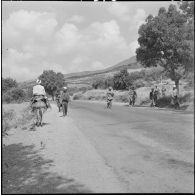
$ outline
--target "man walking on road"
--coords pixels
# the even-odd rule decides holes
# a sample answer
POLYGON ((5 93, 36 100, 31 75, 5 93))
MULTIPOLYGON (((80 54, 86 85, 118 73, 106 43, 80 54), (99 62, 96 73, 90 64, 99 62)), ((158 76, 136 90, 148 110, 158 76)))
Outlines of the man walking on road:
POLYGON ((61 96, 61 101, 62 105, 63 115, 65 117, 67 115, 68 105, 70 98, 69 93, 67 91, 67 87, 63 87, 63 92, 61 96))
POLYGON ((111 85, 108 89, 106 96, 107 96, 107 108, 110 108, 111 110, 113 98, 114 97, 114 93, 112 88, 111 85))
POLYGON ((149 95, 151 103, 150 106, 153 107, 154 105, 154 88, 152 87, 149 95))
POLYGON ((159 96, 160 92, 157 86, 156 85, 154 91, 153 96, 154 102, 154 106, 157 107, 157 103, 159 96))
POLYGON ((134 87, 130 87, 129 90, 128 94, 129 96, 129 106, 134 106, 136 97, 137 97, 137 94, 134 87))
POLYGON ((176 86, 174 84, 173 88, 172 95, 173 106, 174 104, 175 109, 179 109, 180 105, 179 106, 178 93, 176 86))

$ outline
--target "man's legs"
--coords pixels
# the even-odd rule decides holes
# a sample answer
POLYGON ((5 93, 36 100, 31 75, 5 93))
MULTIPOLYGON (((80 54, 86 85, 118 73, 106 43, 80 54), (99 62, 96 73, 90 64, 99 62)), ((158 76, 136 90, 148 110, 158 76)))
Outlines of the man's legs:
POLYGON ((129 106, 133 105, 132 104, 132 97, 129 97, 129 106))
POLYGON ((64 103, 65 109, 65 115, 67 115, 68 106, 68 102, 66 102, 64 103))
POLYGON ((65 102, 62 103, 63 116, 65 116, 65 102))
POLYGON ((154 105, 156 108, 157 104, 157 96, 154 96, 154 105))

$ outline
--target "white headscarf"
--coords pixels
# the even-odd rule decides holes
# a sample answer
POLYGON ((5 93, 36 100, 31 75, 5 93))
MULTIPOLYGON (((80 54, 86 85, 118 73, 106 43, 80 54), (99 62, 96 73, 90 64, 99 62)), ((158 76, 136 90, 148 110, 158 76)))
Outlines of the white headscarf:
POLYGON ((36 83, 39 84, 41 84, 41 80, 37 79, 36 83))

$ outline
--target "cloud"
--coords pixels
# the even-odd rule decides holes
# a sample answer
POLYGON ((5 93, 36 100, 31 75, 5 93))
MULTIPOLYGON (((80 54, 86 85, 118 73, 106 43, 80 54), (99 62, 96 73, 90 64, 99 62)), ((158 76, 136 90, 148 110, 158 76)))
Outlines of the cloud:
POLYGON ((20 40, 22 39, 23 41, 22 43, 32 40, 36 42, 36 40, 41 41, 41 43, 44 41, 48 41, 48 38, 51 37, 57 25, 57 22, 53 14, 45 12, 38 12, 30 11, 20 10, 16 12, 13 12, 7 20, 3 22, 3 34, 2 32, 3 40, 7 40, 7 44, 13 43, 18 45, 18 41, 21 44, 20 40))
POLYGON ((130 50, 130 54, 133 56, 134 55, 136 55, 136 50, 139 46, 138 42, 136 41, 138 40, 131 42, 129 45, 130 50))
POLYGON ((53 69, 55 71, 59 71, 63 73, 67 73, 105 68, 129 57, 130 53, 129 46, 124 37, 122 36, 120 28, 116 20, 110 20, 102 22, 98 21, 94 21, 87 26, 79 27, 77 23, 82 21, 77 17, 74 16, 65 18, 63 24, 59 25, 54 14, 47 12, 40 12, 20 10, 11 14, 8 19, 3 21, 3 49, 9 48, 6 55, 4 50, 2 59, 3 69, 3 74, 4 76, 8 75, 15 78, 20 81, 35 78, 42 73, 43 70, 53 69))
POLYGON ((103 63, 99 61, 96 61, 92 63, 91 68, 94 70, 102 69, 105 68, 105 67, 103 63))
POLYGON ((132 19, 131 24, 129 29, 132 30, 138 30, 140 26, 144 23, 145 23, 145 18, 147 17, 146 12, 142 9, 137 9, 135 14, 132 19))
POLYGON ((33 72, 29 69, 27 65, 30 60, 32 60, 32 58, 33 56, 29 53, 18 52, 17 50, 10 48, 11 49, 7 50, 6 56, 2 62, 2 74, 4 77, 8 76, 14 78, 16 78, 20 80, 22 78, 26 79, 32 76, 33 76, 33 72))
POLYGON ((55 36, 56 42, 54 43, 55 45, 55 51, 58 53, 65 53, 69 52, 76 47, 76 46, 79 41, 80 37, 77 26, 76 25, 69 23, 65 23, 60 30, 56 32, 55 36))
POLYGON ((147 16, 145 11, 142 9, 137 9, 136 12, 135 16, 133 18, 134 23, 136 24, 136 27, 138 27, 145 22, 145 20, 146 16, 147 16))
POLYGON ((125 6, 125 4, 117 3, 111 3, 111 5, 108 9, 109 12, 113 15, 119 19, 123 21, 128 21, 132 18, 130 18, 129 10, 128 6, 125 6))
POLYGON ((112 21, 102 23, 98 22, 92 23, 90 29, 88 30, 92 32, 88 33, 94 35, 92 36, 98 39, 94 39, 96 44, 98 44, 102 46, 105 46, 113 44, 113 42, 118 42, 120 38, 121 41, 121 39, 119 27, 116 21, 114 20, 110 20, 112 21))
POLYGON ((67 21, 71 23, 71 22, 76 23, 80 23, 84 22, 84 16, 77 15, 73 15, 75 16, 70 17, 67 21))

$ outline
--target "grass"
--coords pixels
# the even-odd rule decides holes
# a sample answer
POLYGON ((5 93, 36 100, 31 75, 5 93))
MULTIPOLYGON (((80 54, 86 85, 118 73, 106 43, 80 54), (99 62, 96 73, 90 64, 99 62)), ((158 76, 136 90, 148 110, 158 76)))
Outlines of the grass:
POLYGON ((8 104, 10 105, 3 104, 2 114, 2 135, 4 136, 8 135, 8 131, 13 128, 21 127, 22 128, 26 128, 25 125, 27 125, 31 122, 34 117, 34 115, 31 111, 30 107, 26 104, 8 104))

